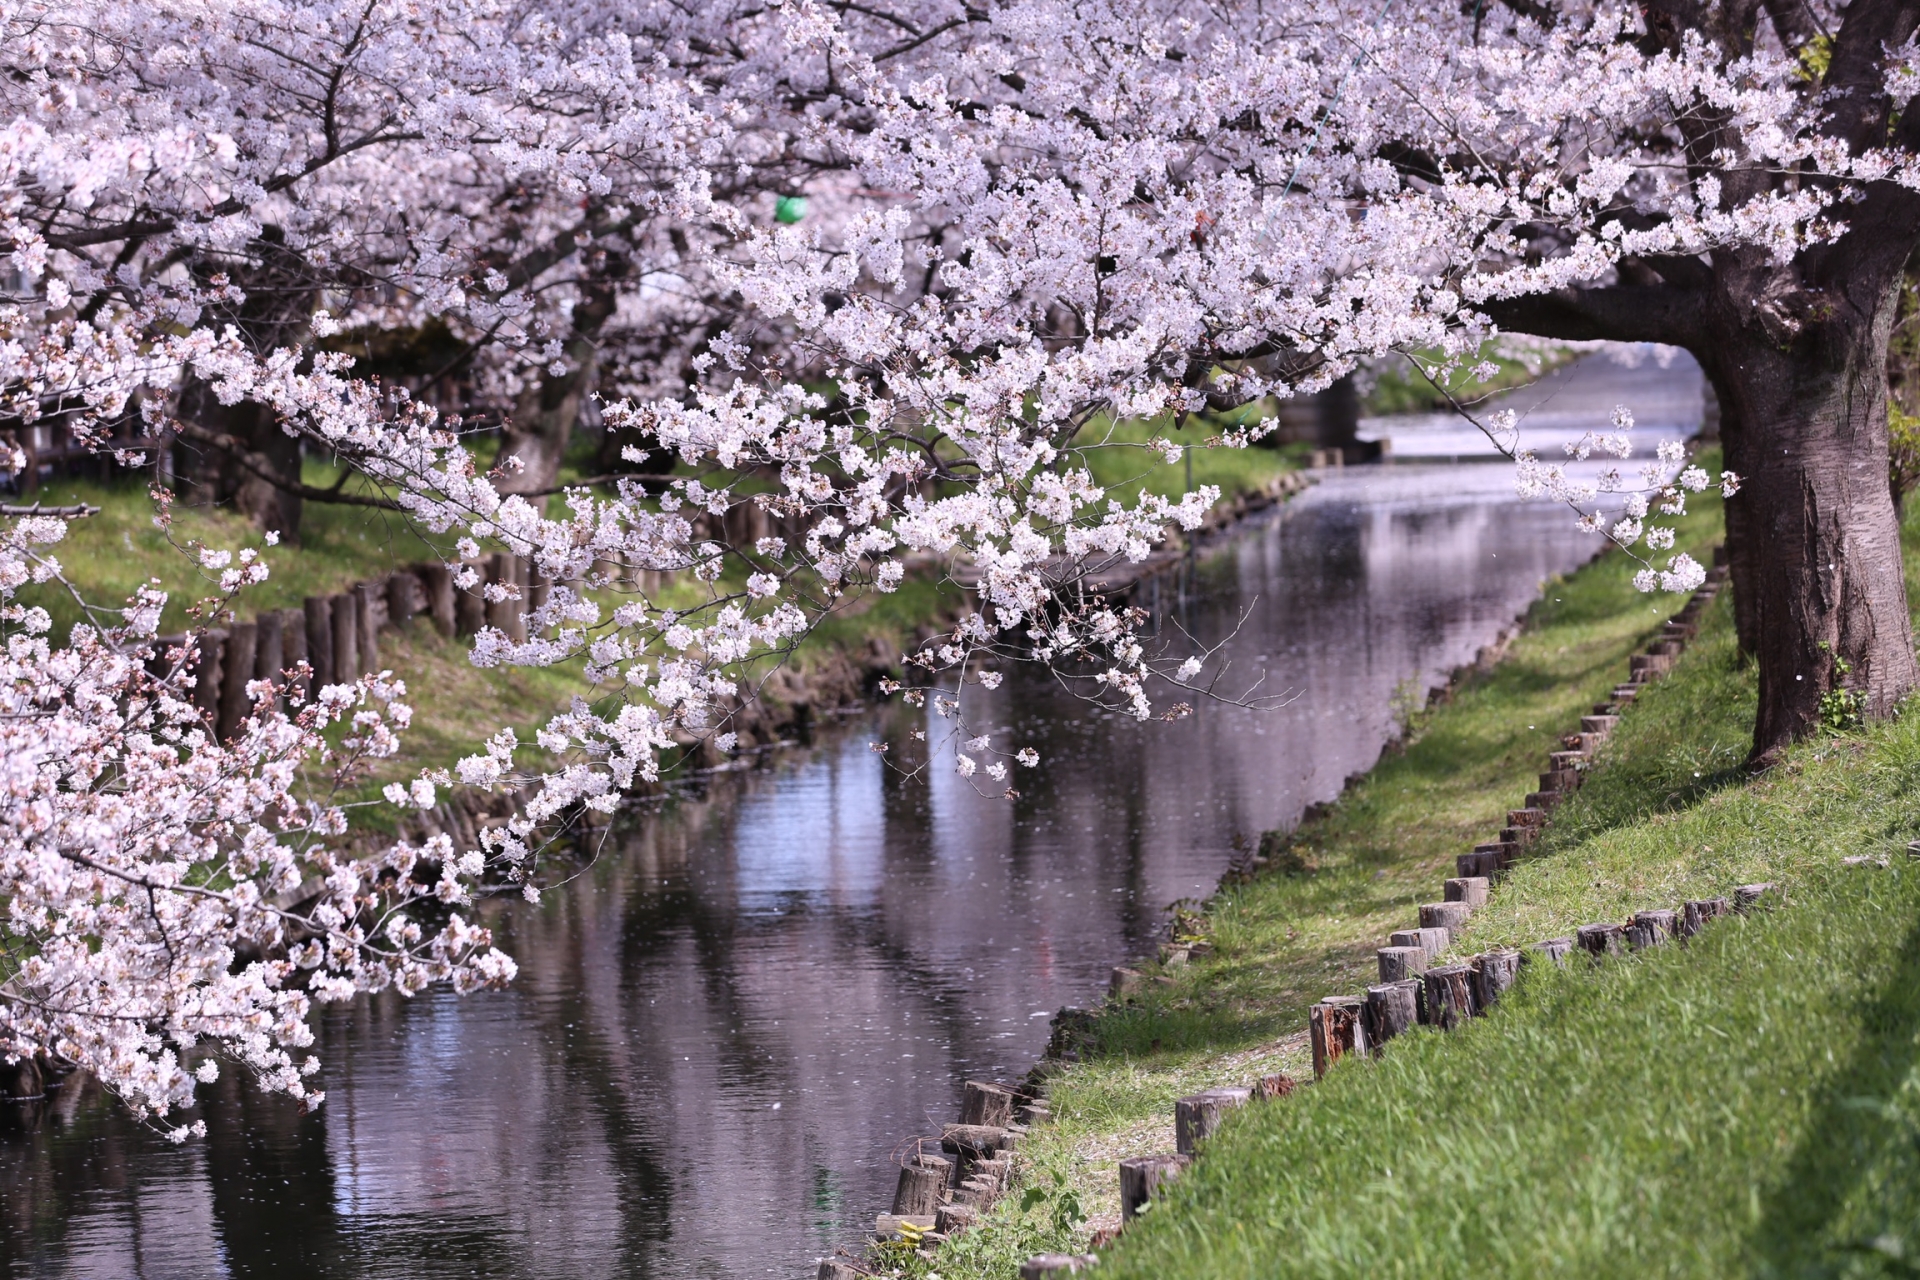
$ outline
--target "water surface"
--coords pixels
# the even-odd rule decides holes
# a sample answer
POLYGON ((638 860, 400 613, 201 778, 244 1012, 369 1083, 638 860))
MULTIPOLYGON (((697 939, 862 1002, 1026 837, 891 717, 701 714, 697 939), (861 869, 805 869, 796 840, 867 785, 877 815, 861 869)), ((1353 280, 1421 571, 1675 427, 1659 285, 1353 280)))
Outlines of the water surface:
POLYGON ((1097 1000, 1114 963, 1151 950, 1171 901, 1210 893, 1238 840, 1286 823, 1374 761, 1391 731, 1395 690, 1424 691, 1487 642, 1533 599, 1542 580, 1584 561, 1596 548, 1560 509, 1515 505, 1502 466, 1397 466, 1340 473, 1197 565, 1184 602, 1170 584, 1158 594, 1163 616, 1208 639, 1230 634, 1231 677, 1292 698, 1275 711, 1206 704, 1181 723, 1142 725, 1092 709, 1039 677, 1015 672, 979 714, 1003 744, 1036 746, 1042 765, 1021 773, 1018 801, 982 797, 941 758, 909 777, 925 712, 868 712, 749 772, 715 776, 655 812, 627 819, 595 865, 535 907, 496 901, 485 908, 522 975, 507 993, 366 999, 321 1016, 326 1106, 309 1117, 228 1081, 204 1091, 208 1138, 177 1149, 153 1140, 93 1093, 70 1089, 35 1126, 1 1118, 0 1274, 22 1277, 555 1277, 799 1277, 889 1205, 897 1147, 954 1116, 962 1079, 1020 1077, 1043 1046, 1053 1009, 1097 1000))

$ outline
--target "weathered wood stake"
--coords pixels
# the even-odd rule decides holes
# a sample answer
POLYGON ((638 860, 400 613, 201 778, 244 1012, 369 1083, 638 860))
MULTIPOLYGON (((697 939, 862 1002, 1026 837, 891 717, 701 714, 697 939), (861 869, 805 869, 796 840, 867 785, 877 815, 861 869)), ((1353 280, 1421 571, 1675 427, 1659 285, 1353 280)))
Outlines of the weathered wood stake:
POLYGON ((1447 965, 1429 969, 1424 977, 1428 1024, 1444 1030, 1451 1030, 1473 1016, 1472 971, 1467 965, 1447 965))
POLYGON ((1310 1009, 1310 1034, 1315 1075, 1319 1079, 1340 1059, 1351 1054, 1364 1055, 1368 1049, 1364 1020, 1365 1002, 1357 997, 1329 997, 1310 1009))
POLYGON ((1574 939, 1567 937, 1542 940, 1529 949, 1528 955, 1536 955, 1557 964, 1564 964, 1566 956, 1574 949, 1574 939))
MULTIPOLYGON (((284 666, 288 670, 297 669, 303 661, 309 661, 307 628, 304 610, 300 608, 288 608, 282 612, 282 654, 284 666)), ((311 683, 303 678, 289 677, 289 688, 291 693, 304 697, 311 694, 311 683)))
POLYGON ((310 692, 316 692, 322 686, 336 682, 333 658, 333 636, 330 601, 323 597, 308 597, 302 602, 306 631, 308 661, 314 670, 310 692))
POLYGON ((1619 924, 1605 923, 1596 923, 1579 926, 1576 931, 1576 938, 1579 946, 1596 958, 1620 954, 1624 949, 1624 929, 1619 924))
POLYGON ((1377 954, 1381 983, 1394 983, 1416 978, 1427 969, 1430 956, 1425 947, 1401 945, 1378 949, 1377 954))
POLYGON ((1732 912, 1732 905, 1729 899, 1722 897, 1706 900, 1691 900, 1683 903, 1678 929, 1678 933, 1683 939, 1692 937, 1702 931, 1709 921, 1732 912))
POLYGON ((1660 909, 1636 912, 1625 932, 1626 940, 1630 948, 1636 951, 1664 944, 1676 931, 1676 913, 1670 910, 1660 909))
POLYGON ((964 1085, 960 1123, 969 1126, 984 1126, 1003 1130, 1013 1122, 1016 1097, 1012 1091, 1000 1085, 968 1080, 964 1085))
POLYGON ((255 623, 235 623, 229 630, 226 646, 217 732, 217 736, 222 742, 236 737, 243 720, 251 713, 252 704, 246 690, 253 675, 257 644, 257 627, 255 623))
POLYGON ((1124 1159, 1119 1164, 1120 1199, 1123 1223, 1136 1218, 1162 1186, 1178 1177, 1188 1162, 1188 1158, 1175 1154, 1160 1154, 1124 1159))
POLYGON ((1464 903, 1470 907, 1484 906, 1489 898, 1490 880, 1483 876, 1450 878, 1444 882, 1443 893, 1448 902, 1464 903))
POLYGON ((1175 1106, 1176 1146, 1179 1155, 1192 1156, 1196 1152, 1198 1143, 1214 1133, 1226 1114, 1245 1105, 1251 1099, 1251 1089, 1239 1087, 1229 1087, 1209 1090, 1177 1100, 1175 1106))
POLYGON ((200 637, 197 660, 194 669, 196 683, 192 700, 207 722, 209 729, 217 728, 220 707, 224 652, 227 633, 224 629, 210 629, 200 637))
POLYGON ((1477 956, 1473 963, 1473 996, 1476 1008, 1482 1012, 1492 1007, 1516 979, 1521 961, 1521 952, 1511 949, 1500 949, 1477 956))
POLYGON ((332 666, 334 683, 347 683, 357 678, 361 671, 359 653, 358 597, 355 592, 343 592, 328 599, 332 644, 332 666))
POLYGON ((894 1215, 931 1215, 936 1213, 946 1192, 948 1172, 947 1162, 943 1160, 935 1167, 921 1161, 901 1168, 892 1208, 894 1215))
POLYGON ((1396 931, 1390 935, 1390 944, 1395 947, 1406 946, 1418 946, 1425 950, 1430 958, 1446 950, 1451 942, 1451 932, 1444 928, 1423 927, 1418 929, 1396 931))
POLYGON ((1421 984, 1415 977, 1367 987, 1366 1034, 1371 1051, 1376 1055, 1382 1051, 1387 1041, 1413 1028, 1419 1021, 1419 992, 1421 984))
POLYGON ((1464 901, 1445 901, 1438 903, 1422 904, 1419 908, 1419 922, 1422 929, 1432 928, 1445 929, 1455 934, 1464 928, 1473 911, 1473 906, 1464 901))

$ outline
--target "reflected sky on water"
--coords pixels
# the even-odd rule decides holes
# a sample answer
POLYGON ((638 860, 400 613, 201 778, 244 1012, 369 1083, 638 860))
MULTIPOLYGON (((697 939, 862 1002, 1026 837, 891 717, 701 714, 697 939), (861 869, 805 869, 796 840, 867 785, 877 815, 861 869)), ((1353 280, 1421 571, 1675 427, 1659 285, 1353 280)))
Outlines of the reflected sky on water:
POLYGON ((93 1092, 74 1090, 0 1133, 0 1275, 23 1277, 800 1277, 889 1206, 899 1145, 953 1117, 963 1078, 1018 1078, 1043 1047, 1052 1010, 1098 1000, 1111 965, 1151 949, 1169 902, 1210 892, 1239 839, 1285 823, 1373 762, 1391 731, 1395 690, 1424 691, 1495 636, 1552 576, 1596 550, 1562 509, 1514 504, 1503 466, 1392 466, 1339 473, 1195 566, 1184 599, 1171 581, 1146 600, 1203 639, 1227 636, 1228 684, 1291 696, 1277 711, 1205 703, 1186 721, 1141 725, 1096 709, 1021 671, 972 712, 1002 747, 1036 746, 1043 762, 1018 774, 1019 800, 984 798, 941 757, 907 777, 925 715, 897 707, 859 715, 747 772, 715 775, 653 812, 625 819, 596 863, 535 907, 497 900, 484 909, 522 974, 509 992, 363 1000, 320 1017, 326 1106, 306 1118, 229 1080, 204 1090, 208 1138, 176 1149, 151 1138, 93 1092))

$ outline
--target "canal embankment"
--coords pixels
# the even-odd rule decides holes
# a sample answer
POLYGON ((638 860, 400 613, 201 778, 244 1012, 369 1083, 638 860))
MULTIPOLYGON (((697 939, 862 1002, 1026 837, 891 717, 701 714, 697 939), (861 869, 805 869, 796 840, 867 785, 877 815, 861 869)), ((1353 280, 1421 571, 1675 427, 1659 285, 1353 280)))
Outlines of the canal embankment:
MULTIPOLYGON (((1051 1122, 1023 1138, 1022 1176, 1044 1195, 1007 1198, 981 1227, 949 1243, 930 1266, 944 1276, 1013 1275, 1024 1257, 1046 1249, 1078 1250, 1118 1227, 1119 1160, 1174 1149, 1174 1100, 1215 1085, 1246 1085, 1272 1073, 1313 1080, 1307 1013, 1323 996, 1360 994, 1378 980, 1376 949, 1457 873, 1456 855, 1490 838, 1537 782, 1541 762, 1626 676, 1629 655, 1658 636, 1675 603, 1634 593, 1626 558, 1611 554, 1548 587, 1498 661, 1463 671, 1445 697, 1409 717, 1405 737, 1337 800, 1264 843, 1265 863, 1174 924, 1199 944, 1134 964, 1145 981, 1098 1012, 1077 1057, 1045 1072, 1051 1122), (1069 1232, 1055 1206, 1069 1193, 1088 1217, 1069 1232)), ((1341 1273, 1338 1256, 1369 1256, 1381 1267, 1433 1252, 1421 1241, 1440 1235, 1496 1250, 1453 1257, 1481 1259, 1559 1231, 1549 1193, 1507 1185, 1528 1179, 1566 1191, 1565 1215, 1594 1207, 1542 1169, 1590 1164, 1594 1142, 1567 1142, 1587 1096, 1632 1098, 1577 1070, 1581 1055, 1640 1083, 1646 1097, 1700 1101, 1697 1072, 1710 1080, 1718 1059, 1683 1068, 1666 1045, 1717 1037, 1692 1025, 1741 998, 1708 988, 1753 961, 1744 938, 1775 927, 1772 906, 1660 954, 1588 969, 1533 965, 1497 1014, 1447 1038, 1418 1033, 1395 1042, 1379 1061, 1349 1061, 1283 1100, 1237 1112, 1149 1215, 1113 1244, 1104 1267, 1144 1276, 1341 1273), (1677 1083, 1660 1091, 1577 1030, 1551 1051, 1536 1041, 1581 1016, 1640 1022, 1638 1047, 1677 1083), (1543 1140, 1480 1135, 1495 1096, 1565 1117, 1543 1140), (1467 1165, 1513 1192, 1515 1209, 1484 1209, 1449 1184, 1452 1142, 1491 1162, 1467 1165), (1699 956, 1691 1007, 1670 1027, 1670 1002, 1636 973, 1686 964, 1699 956), (1287 1242, 1317 1222, 1331 1253, 1300 1252, 1287 1242), (1404 1100, 1391 1093, 1410 1072, 1431 1086, 1404 1100), (1496 1177, 1494 1151, 1531 1159, 1496 1177), (1490 1235, 1459 1225, 1486 1216, 1505 1224, 1490 1235), (1596 981, 1613 995, 1580 995, 1565 984, 1596 981), (1280 1187, 1291 1219, 1283 1229, 1271 1211, 1280 1187), (1393 1213, 1365 1208, 1383 1196, 1393 1213)), ((1735 658, 1724 594, 1697 615, 1698 640, 1671 676, 1638 697, 1594 756, 1588 782, 1503 877, 1455 941, 1459 955, 1521 945, 1766 880, 1780 887, 1768 901, 1800 904, 1835 887, 1855 906, 1897 890, 1913 809, 1910 725, 1841 731, 1759 780, 1742 767, 1752 715, 1751 674, 1735 658)), ((1853 996, 1799 1014, 1849 1044, 1887 969, 1863 946, 1853 996)), ((1645 1116, 1621 1115, 1614 1147, 1667 1152, 1674 1134, 1650 1139, 1645 1116)), ((1702 556, 1717 534, 1718 510, 1698 504, 1681 535, 1702 556)), ((1742 1174, 1764 1201, 1770 1166, 1748 1161, 1742 1174)), ((1817 961, 1805 973, 1833 996, 1830 967, 1817 961)), ((1806 1071, 1790 1111, 1819 1093, 1806 1071)), ((1905 933, 1880 929, 1882 962, 1905 933)), ((1600 1181, 1635 1175, 1632 1166, 1601 1169, 1600 1181)))

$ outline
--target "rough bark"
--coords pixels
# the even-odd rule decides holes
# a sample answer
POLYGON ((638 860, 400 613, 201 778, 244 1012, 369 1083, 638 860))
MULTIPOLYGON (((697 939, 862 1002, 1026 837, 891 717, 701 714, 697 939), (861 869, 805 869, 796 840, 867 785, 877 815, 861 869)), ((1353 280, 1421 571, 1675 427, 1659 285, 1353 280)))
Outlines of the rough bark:
POLYGON ((1012 1123, 1016 1098, 1012 1091, 995 1084, 967 1080, 964 1085, 960 1122, 965 1125, 974 1125, 1004 1128, 1012 1123))
POLYGON ((1472 990, 1472 971, 1467 965, 1447 965, 1429 970, 1423 977, 1428 1023, 1444 1030, 1451 1030, 1473 1016, 1475 1011, 1472 990))
MULTIPOLYGON (((1771 764, 1788 743, 1821 725, 1823 707, 1885 717, 1919 682, 1905 595, 1895 507, 1888 487, 1886 357, 1899 283, 1920 238, 1920 194, 1889 181, 1867 183, 1832 210, 1845 233, 1806 247, 1785 263, 1760 246, 1623 263, 1615 282, 1490 303, 1486 309, 1505 328, 1550 337, 1664 342, 1685 347, 1699 359, 1717 394, 1728 467, 1743 476, 1744 489, 1728 503, 1729 561, 1740 641, 1758 661, 1760 696, 1751 756, 1755 764, 1771 764)), ((1854 0, 1831 33, 1829 66, 1805 91, 1819 96, 1822 134, 1857 155, 1875 146, 1920 150, 1920 112, 1898 109, 1885 90, 1885 51, 1912 36, 1920 12, 1911 0, 1854 0)), ((1747 19, 1722 28, 1728 10, 1712 5, 1663 10, 1669 37, 1691 28, 1739 56, 1739 43, 1753 38, 1747 19)), ((1761 163, 1735 164, 1720 172, 1723 209, 1780 189, 1789 179, 1761 163)), ((1692 155, 1740 151, 1728 120, 1700 117, 1684 125, 1692 155)), ((1773 18, 1783 47, 1804 43, 1773 18)))
POLYGON ((1411 978, 1368 987, 1365 1029, 1369 1043, 1376 1055, 1383 1047, 1385 1042, 1411 1029, 1419 1020, 1419 980, 1411 978))
POLYGON ((1517 978, 1522 954, 1513 949, 1501 949, 1478 956, 1472 964, 1473 976, 1473 997, 1476 1008, 1483 1012, 1492 1007, 1517 978))
POLYGON ((333 653, 332 605, 329 599, 324 597, 307 597, 303 602, 307 644, 307 656, 312 669, 311 690, 315 692, 325 685, 336 682, 333 653))
POLYGON ((947 1162, 939 1161, 937 1167, 919 1163, 903 1167, 900 1173, 892 1210, 895 1215, 932 1215, 937 1212, 946 1189, 948 1170, 947 1162))
POLYGON ((1310 1009, 1310 1034, 1313 1064, 1316 1078, 1322 1077, 1338 1060, 1351 1054, 1366 1054, 1368 1046, 1365 1022, 1366 1002, 1357 997, 1329 997, 1310 1009))

